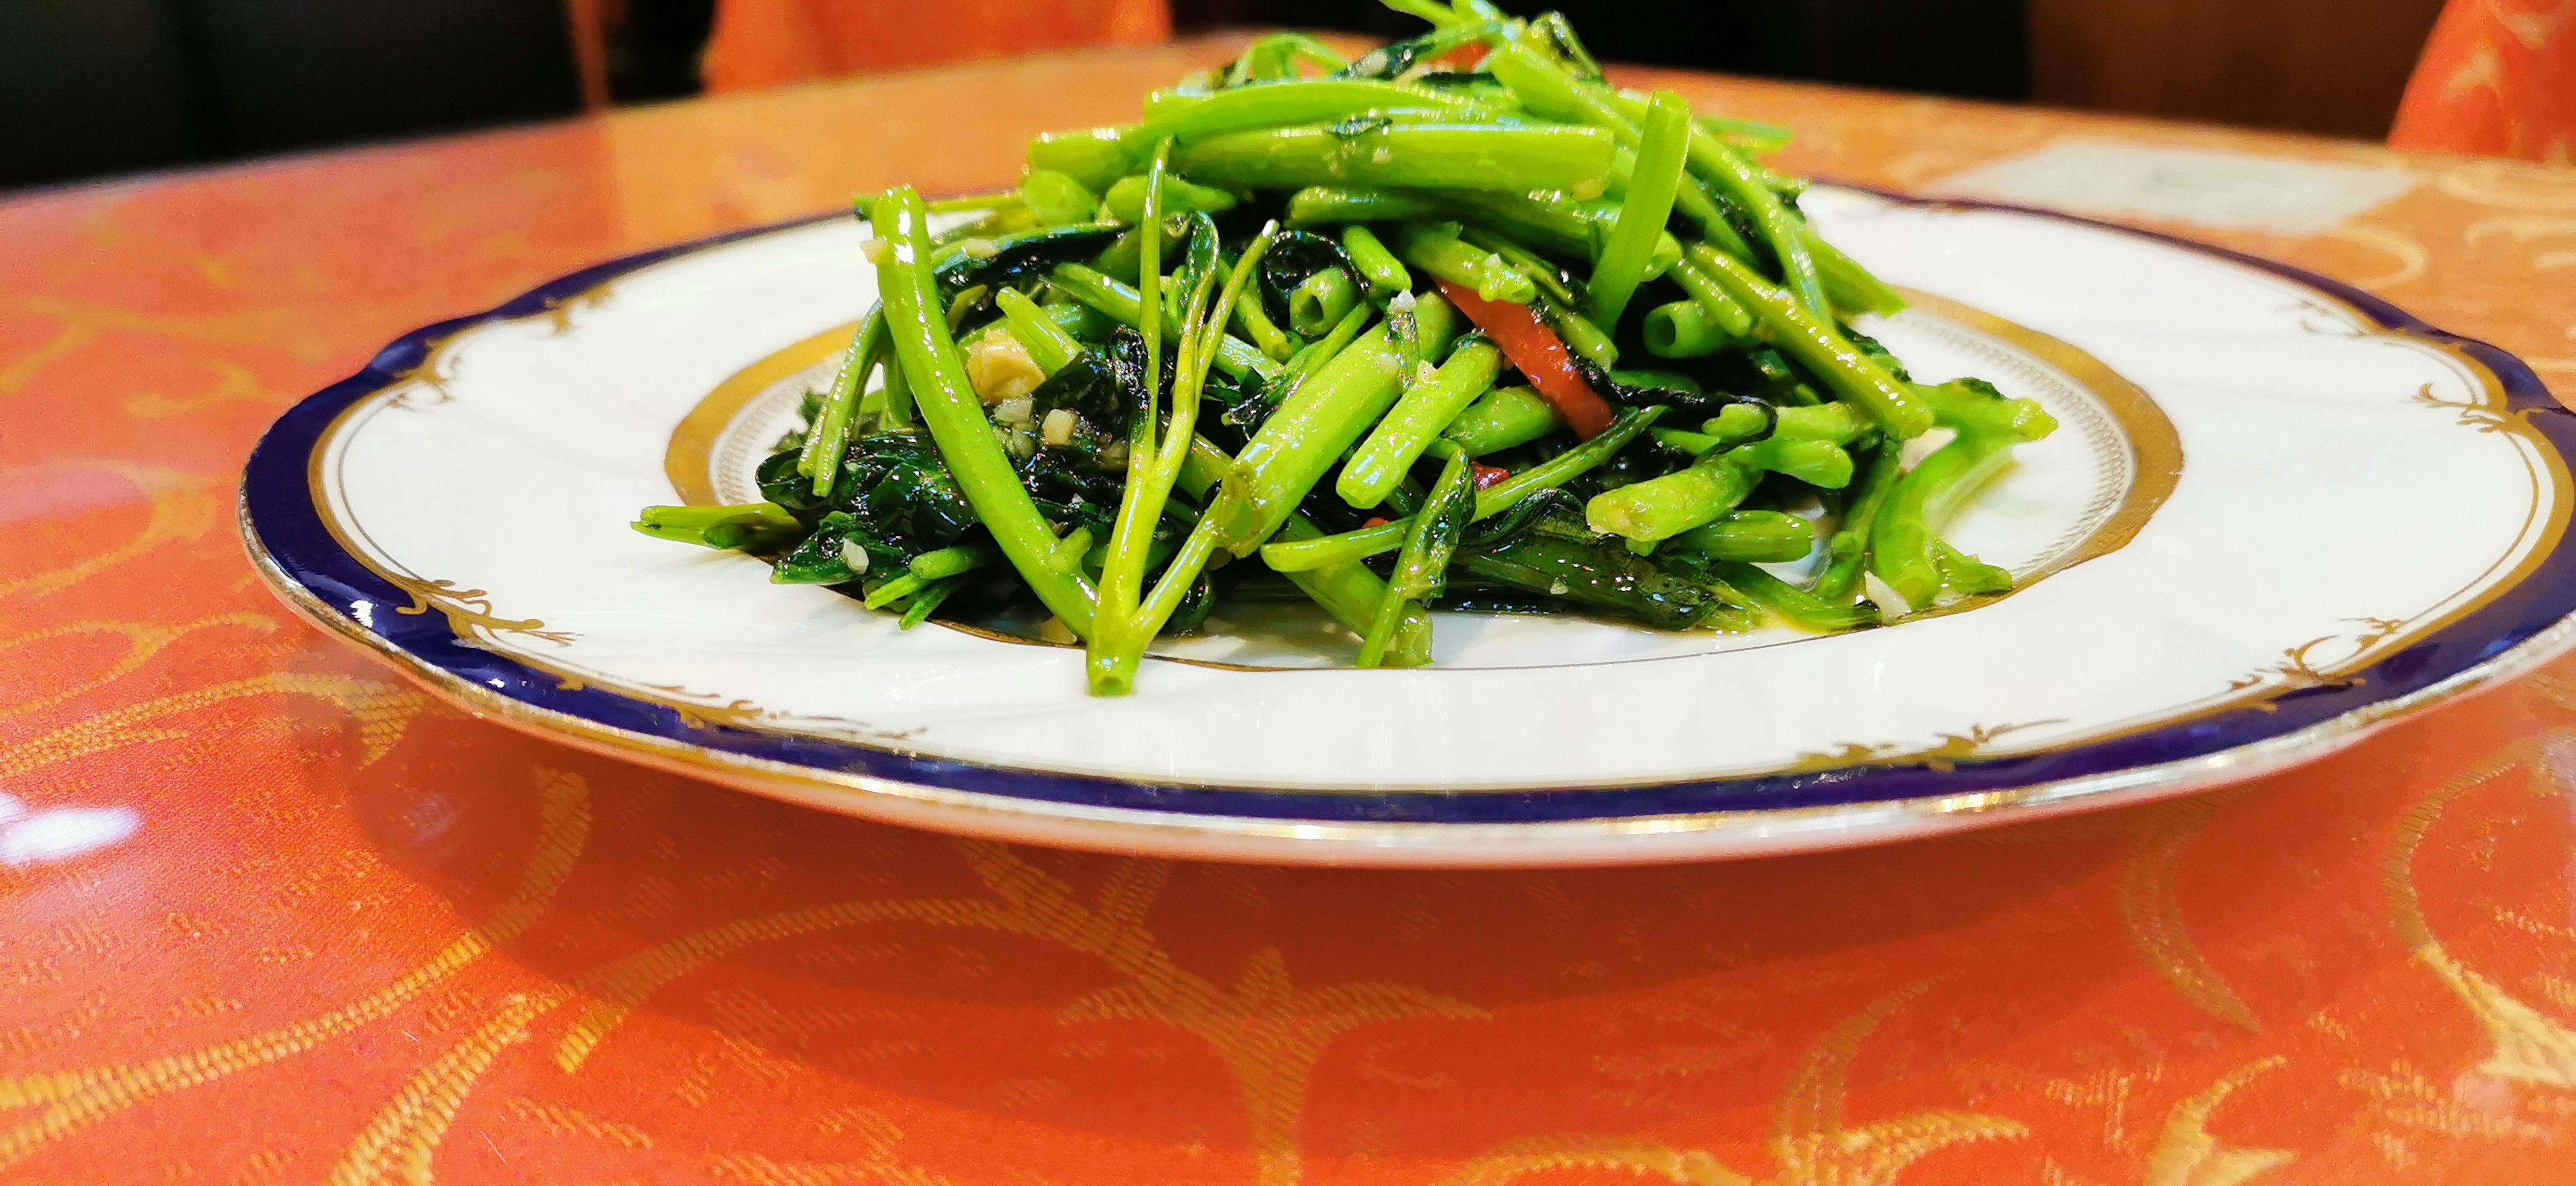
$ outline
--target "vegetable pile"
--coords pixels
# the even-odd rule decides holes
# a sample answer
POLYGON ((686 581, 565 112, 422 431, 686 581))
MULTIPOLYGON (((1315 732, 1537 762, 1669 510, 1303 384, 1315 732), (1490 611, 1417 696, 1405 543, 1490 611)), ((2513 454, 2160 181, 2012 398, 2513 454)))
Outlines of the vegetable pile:
POLYGON ((1819 237, 1796 207, 1803 183, 1759 164, 1785 130, 1694 115, 1677 94, 1621 91, 1606 82, 1561 15, 1511 20, 1482 0, 1386 0, 1434 27, 1349 62, 1301 34, 1267 36, 1227 66, 1150 96, 1139 124, 1039 136, 1016 191, 933 203, 905 187, 859 201, 880 290, 835 379, 760 470, 761 504, 646 508, 635 527, 651 535, 772 557, 774 581, 832 585, 915 624, 937 611, 1032 597, 1085 648, 1092 692, 1126 694, 1153 637, 1195 629, 1218 600, 1303 593, 1357 635, 1358 666, 1427 664, 1433 607, 1594 614, 1666 629, 1746 630, 1769 618, 1818 631, 1877 625, 1891 595, 1910 611, 2011 588, 2011 575, 1945 543, 1938 530, 2053 420, 1977 379, 1922 385, 1851 320, 1901 311, 1902 298, 1819 237), (1907 467, 1904 443, 1937 431, 1950 439, 1907 467), (1811 560, 1796 583, 1760 566, 1811 560), (934 214, 966 218, 934 234, 934 214))

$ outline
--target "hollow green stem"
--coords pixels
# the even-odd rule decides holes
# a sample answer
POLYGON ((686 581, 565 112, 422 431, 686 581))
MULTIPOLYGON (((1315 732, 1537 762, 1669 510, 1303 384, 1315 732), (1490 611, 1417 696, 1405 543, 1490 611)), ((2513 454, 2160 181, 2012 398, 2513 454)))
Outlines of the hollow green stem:
POLYGON ((1786 512, 1736 510, 1727 512, 1714 521, 1674 537, 1674 543, 1695 550, 1715 560, 1760 563, 1784 563, 1805 559, 1814 549, 1816 538, 1812 522, 1786 512))
POLYGON ((1738 149, 1759 155, 1775 151, 1787 145, 1795 137, 1792 129, 1779 125, 1714 116, 1701 116, 1696 119, 1700 126, 1738 149))
POLYGON ((1343 467, 1336 486, 1337 494, 1355 508, 1377 507, 1403 478, 1430 443, 1472 402, 1489 390, 1502 365, 1502 352, 1482 336, 1472 335, 1460 341, 1428 381, 1412 383, 1343 467))
POLYGON ((867 376, 886 347, 886 323, 882 304, 872 308, 853 334, 852 343, 808 431, 797 465, 798 472, 811 480, 814 495, 827 497, 839 476, 867 376))
POLYGON ((2033 400, 2005 398, 1982 384, 1961 380, 1933 386, 1918 385, 1912 388, 1931 408, 1936 424, 1963 432, 1996 436, 2019 442, 2039 441, 2055 430, 2056 420, 2040 405, 2033 400))
POLYGON ((1395 250, 1402 259, 1437 278, 1474 289, 1482 299, 1525 304, 1536 298, 1536 285, 1530 276, 1493 252, 1470 245, 1459 238, 1456 224, 1407 222, 1393 228, 1395 250))
POLYGON ((1136 144, 1151 144, 1152 140, 1134 140, 1132 128, 1102 127, 1039 134, 1032 140, 1026 153, 1029 168, 1062 173, 1096 194, 1126 174, 1136 165, 1136 144))
POLYGON ((1029 353, 1032 361, 1044 372, 1051 374, 1068 364, 1083 352, 1084 346, 1053 317, 1022 293, 1005 287, 994 297, 1013 336, 1029 353))
POLYGON ((1601 370, 1608 371, 1616 366, 1620 355, 1611 335, 1601 326, 1577 313, 1550 303, 1547 319, 1570 350, 1601 370))
POLYGON ((1019 479, 983 411, 940 310, 929 263, 927 213, 917 192, 902 186, 876 200, 873 221, 877 234, 888 242, 877 263, 879 288, 884 300, 888 334, 896 357, 914 384, 919 411, 950 472, 977 517, 1043 604, 1079 637, 1089 630, 1097 595, 1078 575, 1057 571, 1050 562, 1058 540, 1019 479))
POLYGON ((913 595, 929 585, 999 561, 1002 557, 994 548, 981 545, 965 545, 934 550, 911 559, 906 572, 882 584, 863 599, 863 604, 871 609, 880 608, 913 595))
POLYGON ((1092 219, 1100 204, 1098 196, 1070 175, 1055 170, 1033 169, 1023 176, 1019 190, 1030 211, 1042 224, 1057 225, 1080 223, 1092 219))
MULTIPOLYGON (((1602 433, 1542 463, 1490 485, 1477 493, 1475 519, 1480 521, 1506 510, 1538 492, 1560 486, 1604 463, 1654 424, 1667 409, 1657 405, 1624 411, 1602 433)), ((1291 573, 1360 560, 1400 546, 1411 523, 1407 519, 1315 539, 1274 543, 1261 548, 1263 561, 1276 571, 1291 573)))
MULTIPOLYGON (((1611 131, 1618 143, 1633 150, 1641 142, 1642 132, 1637 121, 1647 109, 1647 100, 1636 98, 1633 115, 1606 86, 1571 76, 1531 43, 1525 32, 1509 40, 1488 58, 1488 68, 1532 111, 1543 116, 1593 125, 1611 131)), ((1675 208, 1701 227, 1703 236, 1738 259, 1751 259, 1751 248, 1729 220, 1717 198, 1695 178, 1685 177, 1675 192, 1675 208)))
MULTIPOLYGON (((1116 527, 1127 528, 1131 504, 1148 540, 1152 516, 1161 516, 1173 489, 1195 465, 1199 442, 1194 427, 1212 354, 1246 286, 1258 273, 1260 259, 1278 232, 1273 221, 1253 239, 1211 307, 1210 296, 1219 269, 1213 266, 1197 271, 1199 278, 1182 317, 1182 336, 1176 360, 1171 417, 1160 438, 1141 451, 1131 444, 1126 500, 1122 502, 1116 527)), ((1115 696, 1131 691, 1144 649, 1174 614, 1222 540, 1221 525, 1213 515, 1202 515, 1141 604, 1120 600, 1114 606, 1130 611, 1124 620, 1109 621, 1111 581, 1119 581, 1119 597, 1126 597, 1131 577, 1141 585, 1145 564, 1118 551, 1123 539, 1113 532, 1111 557, 1126 567, 1104 570, 1103 627, 1095 633, 1087 655, 1092 691, 1115 696)), ((1214 227, 1204 227, 1201 233, 1213 241, 1214 227)), ((1151 437, 1150 422, 1138 436, 1151 437)))
POLYGON ((1853 346, 1834 325, 1815 316, 1781 289, 1768 283, 1744 264, 1700 243, 1686 250, 1687 260, 1712 276, 1728 294, 1759 317, 1763 336, 1781 351, 1807 366, 1841 397, 1864 408, 1890 436, 1903 440, 1917 436, 1932 427, 1932 409, 1904 384, 1894 379, 1876 360, 1853 346))
POLYGON ((916 424, 916 401, 909 372, 903 364, 901 356, 889 346, 884 353, 881 417, 885 424, 900 429, 909 429, 916 424))
POLYGON ((1645 273, 1648 260, 1658 237, 1663 235, 1687 160, 1692 125, 1688 106, 1676 93, 1658 91, 1645 115, 1626 197, 1588 284, 1591 317, 1603 325, 1615 325, 1645 273))
POLYGON ((1686 358, 1705 357, 1734 344, 1738 341, 1716 326, 1695 301, 1668 302, 1650 309, 1641 318, 1641 336, 1649 353, 1665 358, 1686 358))
POLYGON ((1985 595, 2009 591, 2014 586, 2010 572, 1960 551, 1946 541, 1936 538, 1934 542, 1935 562, 1942 575, 1945 586, 1969 595, 1985 595))
MULTIPOLYGON (((1066 263, 1051 271, 1049 280, 1061 290, 1121 324, 1141 329, 1143 306, 1140 291, 1085 265, 1066 263)), ((1280 366, 1252 344, 1229 335, 1220 341, 1212 361, 1214 368, 1237 380, 1256 374, 1268 380, 1280 373, 1280 366)), ((1167 309, 1161 321, 1162 334, 1177 334, 1176 314, 1167 309)))
POLYGON ((1705 269, 1692 262, 1685 251, 1685 257, 1664 274, 1678 286, 1697 304, 1710 325, 1733 340, 1740 341, 1750 339, 1756 327, 1755 315, 1735 298, 1705 269))
POLYGON ((1849 483, 1852 461, 1840 446, 1824 441, 1775 437, 1702 457, 1682 470, 1597 494, 1586 504, 1586 524, 1595 531, 1648 542, 1666 539, 1714 521, 1747 497, 1766 473, 1778 472, 1831 490, 1849 483))
POLYGON ((1368 305, 1356 305, 1329 331, 1297 352, 1281 370, 1281 396, 1283 400, 1312 378, 1351 344, 1374 318, 1376 310, 1368 305))
POLYGON ((1381 602, 1366 633, 1355 665, 1365 668, 1377 667, 1408 607, 1439 595, 1445 587, 1447 569, 1462 533, 1476 510, 1470 463, 1463 455, 1449 458, 1425 500, 1422 511, 1413 517, 1381 602))
POLYGON ((1609 171, 1615 147, 1612 137, 1594 128, 1549 125, 1399 124, 1352 133, 1321 128, 1293 128, 1212 136, 1183 147, 1174 160, 1181 171, 1206 183, 1232 188, 1286 188, 1341 184, 1517 190, 1565 188, 1601 180, 1609 171))
POLYGON ((927 201, 924 206, 928 212, 934 214, 999 210, 1024 205, 1025 199, 1016 189, 977 194, 970 194, 927 201))
POLYGON ((1295 228, 1321 224, 1369 222, 1432 217, 1441 212, 1441 204, 1428 195, 1409 191, 1331 186, 1310 186, 1291 193, 1287 205, 1287 224, 1295 228))
POLYGON ((1871 530, 1869 569, 1903 598, 1909 610, 1918 612, 1934 605, 1945 583, 1935 550, 1936 536, 1949 517, 1973 492, 2010 463, 2010 438, 1976 433, 1963 433, 1924 459, 1898 481, 1871 530))
MULTIPOLYGON (((1337 621, 1359 635, 1369 628, 1386 585, 1363 564, 1352 562, 1282 574, 1337 621)), ((1178 488, 1204 501, 1234 467, 1233 459, 1205 437, 1195 437, 1180 475, 1178 488)), ((1429 661, 1430 619, 1418 606, 1409 609, 1395 631, 1384 659, 1387 666, 1417 667, 1429 661)), ((1303 515, 1292 513, 1274 536, 1289 541, 1319 538, 1326 533, 1303 515)), ((1201 525, 1211 521, 1203 515, 1201 525)))
POLYGON ((1168 135, 1186 143, 1217 135, 1334 122, 1357 116, 1406 112, 1443 114, 1463 120, 1492 119, 1502 114, 1500 109, 1471 97, 1416 83, 1349 78, 1319 78, 1263 82, 1212 91, 1158 91, 1148 96, 1140 134, 1155 139, 1168 135))
POLYGON ((1837 632, 1878 625, 1882 621, 1875 607, 1867 603, 1831 602, 1799 588, 1749 563, 1729 563, 1713 565, 1712 574, 1761 608, 1802 629, 1818 632, 1837 632))
POLYGON ((930 584, 912 598, 898 622, 898 629, 909 630, 928 618, 962 583, 962 577, 953 577, 930 584))
MULTIPOLYGON (((1209 517, 1227 521, 1226 545, 1241 557, 1265 541, 1319 479, 1397 399, 1403 384, 1398 349, 1384 323, 1359 336, 1290 392, 1238 455, 1236 468, 1209 517)), ((1434 354, 1446 348, 1463 320, 1446 301, 1430 294, 1419 299, 1415 314, 1424 352, 1434 354)))
POLYGON ((1288 302, 1290 326, 1299 334, 1312 337, 1326 333, 1341 321, 1360 300, 1360 292, 1347 273, 1339 267, 1326 267, 1311 275, 1290 292, 1288 302))
MULTIPOLYGON (((1762 171, 1715 134, 1695 124, 1689 126, 1688 163, 1691 171, 1749 212, 1781 269, 1786 287, 1813 316, 1830 320, 1833 312, 1809 247, 1808 227, 1802 218, 1786 207, 1763 179, 1762 171)), ((1630 119, 1643 118, 1650 105, 1643 97, 1622 94, 1611 100, 1630 119)))
POLYGON ((696 544, 710 548, 761 551, 792 544, 805 533, 804 525, 785 509, 769 502, 712 506, 657 506, 645 508, 631 525, 635 531, 657 538, 696 544))
POLYGON ((1367 226, 1355 223, 1343 229, 1342 241, 1345 251, 1373 291, 1382 296, 1411 290, 1413 283, 1410 273, 1367 226))
POLYGON ((1781 407, 1775 411, 1772 435, 1776 437, 1827 441, 1839 445, 1850 445, 1877 428, 1875 422, 1848 403, 1829 402, 1815 405, 1781 407))
MULTIPOLYGON (((1236 206, 1235 195, 1225 190, 1196 184, 1185 179, 1167 174, 1163 178, 1163 208, 1166 215, 1187 211, 1223 212, 1236 206)), ((1140 226, 1145 224, 1143 196, 1148 183, 1146 176, 1130 176, 1120 179, 1111 185, 1101 200, 1102 208, 1121 221, 1140 226)))
POLYGON ((1460 412, 1443 432, 1443 438, 1471 456, 1479 457, 1533 441, 1567 427, 1554 406, 1527 386, 1495 388, 1460 412))
MULTIPOLYGON (((1363 638, 1370 631, 1386 593, 1386 583, 1364 565, 1355 561, 1281 574, 1342 624, 1363 638)), ((1419 603, 1407 604, 1391 632, 1380 662, 1386 667, 1418 667, 1430 662, 1431 617, 1419 603)), ((1291 515, 1274 538, 1285 542, 1323 538, 1324 531, 1302 515, 1291 515)))
MULTIPOLYGON (((1157 457, 1164 338, 1168 334, 1186 341, 1195 329, 1190 319, 1197 307, 1175 314, 1166 306, 1160 235, 1148 234, 1141 240, 1138 331, 1143 340, 1144 372, 1129 409, 1126 467, 1123 490, 1103 557, 1094 630, 1087 637, 1086 668, 1094 695, 1119 695, 1132 690, 1133 662, 1125 662, 1131 650, 1142 655, 1136 629, 1148 556, 1169 490, 1157 457)), ((1163 203, 1170 190, 1169 160, 1174 143, 1166 136, 1157 143, 1144 174, 1138 223, 1147 228, 1162 226, 1163 203)), ((1194 306, 1201 304, 1214 278, 1210 272, 1187 297, 1194 306)), ((1187 442, 1188 428, 1162 439, 1187 442)), ((1181 400, 1180 383, 1174 383, 1176 420, 1181 400)))
MULTIPOLYGON (((1270 319, 1260 299, 1247 299, 1234 302, 1231 325, 1271 360, 1283 363, 1294 354, 1300 343, 1270 319)), ((1220 261, 1220 283, 1231 283, 1236 265, 1220 261)))
POLYGON ((1859 591, 1872 531, 1901 474, 1900 447, 1886 443, 1873 452, 1857 492, 1845 510, 1840 524, 1827 541, 1827 560, 1814 589, 1815 596, 1829 603, 1848 604, 1859 591))

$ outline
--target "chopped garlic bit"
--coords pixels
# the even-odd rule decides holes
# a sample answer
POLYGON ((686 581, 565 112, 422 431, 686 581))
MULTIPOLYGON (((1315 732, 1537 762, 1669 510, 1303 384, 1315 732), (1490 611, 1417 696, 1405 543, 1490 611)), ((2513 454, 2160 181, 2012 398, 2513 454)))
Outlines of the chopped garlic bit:
POLYGON ((1431 382, 1437 374, 1436 369, 1428 359, 1417 360, 1417 369, 1412 381, 1415 386, 1431 382))
POLYGON ((889 240, 876 237, 870 237, 863 240, 860 246, 862 255, 872 263, 881 264, 886 263, 886 254, 892 245, 889 240))
POLYGON ((1044 381, 1045 375, 1022 344, 1004 328, 999 328, 968 343, 965 349, 966 367, 970 383, 981 399, 987 406, 1027 395, 1044 381))
POLYGON ((856 540, 844 538, 839 549, 840 555, 845 565, 853 574, 864 575, 870 566, 870 556, 856 540))
POLYGON ((964 240, 960 245, 960 250, 969 257, 980 260, 990 259, 999 254, 999 245, 989 238, 976 237, 964 240))
POLYGON ((1124 472, 1128 461, 1129 451, 1125 442, 1116 442, 1100 450, 1096 458, 1103 469, 1113 472, 1124 472))
POLYGON ((996 422, 1017 428, 1029 425, 1035 418, 1033 401, 1025 396, 1016 396, 1001 401, 995 405, 993 415, 996 422))
POLYGON ((1041 437, 1046 446, 1061 447, 1071 445, 1078 417, 1069 409, 1058 408, 1049 411, 1043 419, 1041 426, 1041 437))
POLYGON ((997 425, 993 429, 997 439, 1007 454, 1015 459, 1024 460, 1034 455, 1036 448, 1036 436, 1024 429, 1015 429, 997 425))

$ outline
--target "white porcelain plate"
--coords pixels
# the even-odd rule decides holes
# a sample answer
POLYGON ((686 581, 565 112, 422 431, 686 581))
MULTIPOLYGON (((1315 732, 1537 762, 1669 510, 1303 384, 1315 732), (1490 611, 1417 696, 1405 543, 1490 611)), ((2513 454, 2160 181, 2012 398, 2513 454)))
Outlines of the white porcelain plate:
POLYGON ((1868 326, 1927 381, 1974 373, 2046 405, 2060 422, 1948 534, 2024 579, 2010 596, 1844 636, 1667 634, 1577 619, 1443 614, 1429 669, 1353 671, 1349 635, 1310 614, 1250 611, 1161 649, 1127 700, 1085 696, 1078 651, 937 623, 909 631, 827 588, 772 585, 762 561, 651 540, 625 526, 644 504, 756 499, 749 475, 875 295, 846 217, 708 240, 571 275, 489 313, 420 330, 281 418, 254 455, 243 484, 243 531, 263 572, 296 608, 475 710, 533 732, 831 810, 1039 843, 1257 860, 1467 866, 1679 860, 1851 845, 2181 793, 2321 755, 2397 714, 2521 671, 2568 641, 2576 577, 2563 550, 2576 426, 2523 364, 2327 281, 2194 245, 2042 213, 1814 190, 1804 205, 1830 238, 1918 300, 1907 314, 1868 326))

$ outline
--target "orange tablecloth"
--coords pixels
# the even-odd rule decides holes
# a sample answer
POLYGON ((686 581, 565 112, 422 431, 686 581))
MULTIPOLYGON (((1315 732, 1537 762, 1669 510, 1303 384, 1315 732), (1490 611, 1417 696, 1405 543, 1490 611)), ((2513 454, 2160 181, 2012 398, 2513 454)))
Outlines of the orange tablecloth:
MULTIPOLYGON (((829 817, 586 756, 464 718, 291 619, 252 578, 230 524, 236 469, 266 421, 409 327, 486 306, 569 268, 685 236, 831 207, 852 190, 907 179, 935 191, 1003 182, 1033 130, 1129 116, 1141 92, 1215 56, 1205 45, 976 67, 639 111, 575 124, 179 176, 0 202, 0 1022, 0 1179, 43 1182, 1186 1183, 2544 1183, 2576 1173, 2576 664, 2406 724, 2345 755, 2229 794, 1929 843, 1794 859, 1631 871, 1413 875, 1142 862, 968 843, 829 817)), ((2418 189, 2319 237, 2213 236, 2350 280, 2576 382, 2576 174, 2506 164, 2415 161, 2418 189)), ((1902 188, 2068 134, 2379 164, 2397 159, 2359 146, 1691 78, 1694 99, 1801 129, 1789 166, 1902 188)))

